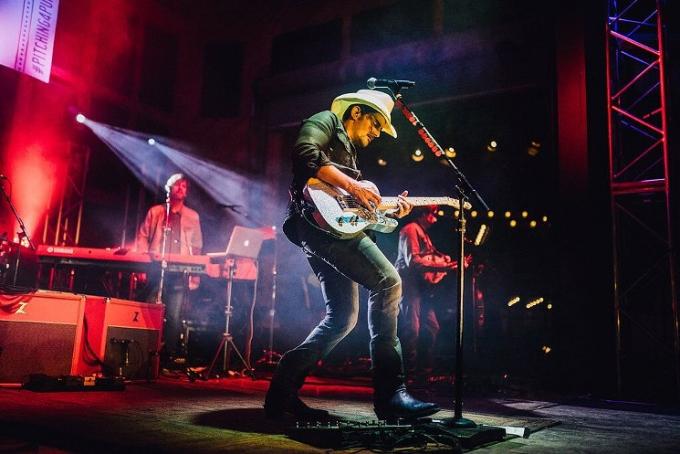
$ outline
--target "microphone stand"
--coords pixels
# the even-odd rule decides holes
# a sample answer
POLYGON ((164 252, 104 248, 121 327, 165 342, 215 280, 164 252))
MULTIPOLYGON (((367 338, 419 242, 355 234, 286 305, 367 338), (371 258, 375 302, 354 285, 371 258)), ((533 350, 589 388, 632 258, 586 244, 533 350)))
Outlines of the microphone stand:
POLYGON ((170 230, 169 222, 170 210, 170 189, 167 189, 166 194, 166 198, 165 205, 166 203, 165 217, 162 242, 160 254, 161 264, 161 272, 160 274, 158 291, 156 297, 156 304, 162 304, 162 298, 164 287, 164 283, 167 266, 166 256, 168 235, 170 230))
POLYGON ((22 235, 26 238, 29 245, 32 250, 36 250, 36 248, 29 236, 24 223, 22 219, 18 214, 9 196, 5 190, 4 185, 0 183, 0 190, 7 202, 17 221, 22 232, 22 235))
POLYGON ((436 140, 408 106, 399 93, 400 89, 405 87, 394 85, 388 88, 395 100, 395 105, 416 129, 418 134, 436 157, 445 159, 454 173, 457 181, 455 188, 457 192, 460 205, 457 218, 458 222, 459 248, 457 282, 457 302, 458 306, 456 332, 456 354, 454 392, 454 417, 438 420, 445 425, 455 428, 473 428, 478 426, 472 421, 462 416, 463 361, 464 296, 465 256, 464 250, 466 225, 465 208, 469 205, 469 201, 473 196, 487 212, 489 207, 478 192, 474 189, 465 176, 450 158, 446 156, 442 148, 436 140))

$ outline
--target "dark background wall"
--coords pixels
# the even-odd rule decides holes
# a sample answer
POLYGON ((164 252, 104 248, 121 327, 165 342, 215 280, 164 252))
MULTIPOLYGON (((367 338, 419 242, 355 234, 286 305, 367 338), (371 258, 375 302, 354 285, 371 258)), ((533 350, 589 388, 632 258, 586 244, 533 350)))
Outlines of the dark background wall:
MULTIPOLYGON (((20 108, 34 99, 45 99, 43 117, 53 132, 49 148, 53 155, 66 156, 69 142, 87 146, 91 149, 81 245, 103 247, 119 244, 124 231, 129 239, 148 206, 161 200, 161 191, 148 191, 90 132, 71 123, 72 115, 80 110, 97 121, 187 142, 205 159, 270 182, 274 195, 262 202, 271 225, 280 224, 290 174, 288 156, 300 119, 327 108, 336 95, 364 87, 368 76, 413 79, 417 85, 403 95, 443 146, 456 148, 456 162, 495 211, 492 219, 483 211, 469 222, 473 233, 483 221, 492 228, 488 243, 472 250, 484 303, 484 324, 470 311, 470 364, 476 374, 494 379, 508 375, 536 386, 611 393, 613 341, 604 90, 603 40, 605 1, 581 7, 579 3, 554 9, 550 2, 485 0, 247 2, 160 0, 97 2, 89 0, 62 0, 51 83, 46 85, 0 67, 0 144, 4 166, 24 151, 14 136, 28 124, 35 124, 36 111, 20 108), (529 311, 522 304, 542 296, 546 302, 529 311), (500 144, 494 153, 485 149, 492 138, 500 144), (506 306, 512 296, 521 296, 522 305, 506 306), (131 214, 124 224, 122 213, 127 202, 131 214)), ((385 137, 360 155, 360 166, 387 196, 408 188, 413 195, 454 195, 451 171, 427 152, 413 130, 397 111, 393 115, 400 139, 385 137), (422 148, 425 158, 417 164, 409 157, 416 148, 422 148)), ((278 277, 276 346, 280 351, 297 343, 323 312, 319 291, 300 253, 281 237, 276 242, 278 277)), ((208 250, 222 250, 235 219, 195 185, 189 203, 201 212, 208 250)), ((454 252, 453 211, 446 209, 436 228, 435 242, 443 251, 454 252)), ((363 323, 334 358, 367 354, 363 323)), ((271 278, 264 273, 257 298, 263 314, 269 305, 271 278)), ((397 254, 394 234, 379 240, 390 259, 397 254)), ((262 269, 272 266, 274 245, 265 244, 262 269)), ((444 334, 453 340, 453 314, 445 309, 448 319, 444 334)), ((11 230, 11 216, 3 211, 3 231, 11 230)), ((262 339, 267 325, 260 321, 258 336, 262 339)), ((440 352, 450 356, 450 344, 443 344, 440 352)), ((165 169, 158 169, 158 182, 166 177, 165 169)), ((444 287, 455 294, 451 278, 444 287)))

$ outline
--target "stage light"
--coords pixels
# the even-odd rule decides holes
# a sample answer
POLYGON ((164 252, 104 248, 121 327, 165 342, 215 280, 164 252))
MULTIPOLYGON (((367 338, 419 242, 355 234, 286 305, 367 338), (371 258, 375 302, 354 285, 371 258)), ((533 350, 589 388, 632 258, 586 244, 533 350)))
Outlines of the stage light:
POLYGON ((444 216, 444 211, 440 209, 440 210, 437 211, 437 215, 441 217, 444 216))
MULTIPOLYGON (((226 206, 240 208, 244 200, 250 200, 254 194, 269 194, 269 183, 249 175, 243 175, 225 168, 214 162, 199 157, 196 149, 190 145, 173 140, 169 137, 155 138, 155 146, 149 147, 149 133, 142 133, 96 122, 89 119, 84 123, 103 143, 107 145, 145 187, 152 190, 158 190, 158 169, 180 169, 195 185, 199 187, 217 203, 226 206)), ((245 222, 265 224, 269 224, 267 209, 261 209, 247 213, 234 211, 234 215, 239 223, 245 222)))
POLYGON ((491 140, 487 145, 486 147, 487 151, 491 152, 495 152, 497 150, 498 144, 495 140, 491 140))
POLYGON ((515 228, 517 225, 517 221, 513 219, 509 223, 510 227, 515 228))
POLYGON ((489 219, 490 218, 493 218, 495 215, 494 211, 488 211, 487 215, 489 219))
POLYGON ((455 210, 454 213, 454 218, 458 218, 459 214, 460 214, 459 210, 455 210))
POLYGON ((475 210, 474 209, 471 213, 471 217, 474 218, 476 218, 478 214, 479 213, 475 210))
POLYGON ((551 310, 553 307, 553 305, 551 304, 549 304, 546 306, 548 310, 551 310))
POLYGON ((528 216, 528 212, 526 211, 522 211, 521 214, 522 218, 527 218, 528 216))
POLYGON ((387 162, 386 160, 382 158, 378 158, 377 163, 379 166, 383 167, 387 166, 387 162))
POLYGON ((510 218, 511 216, 512 215, 510 211, 506 211, 504 214, 505 218, 510 218))
POLYGON ((510 307, 516 304, 520 301, 520 297, 519 296, 515 296, 508 301, 507 306, 510 307))
POLYGON ((155 139, 153 138, 149 138, 147 141, 147 142, 150 146, 154 146, 156 143, 155 139))
POLYGON ((537 222, 535 220, 531 220, 529 224, 530 228, 535 228, 537 226, 537 222))
POLYGON ((77 122, 81 124, 85 123, 86 119, 87 120, 85 116, 81 113, 78 113, 75 118, 76 122, 77 122))
POLYGON ((548 217, 544 215, 542 218, 543 223, 544 222, 548 222, 548 217))
POLYGON ((454 148, 452 147, 448 147, 445 151, 446 158, 447 157, 452 159, 455 158, 457 154, 454 148))
POLYGON ((412 153, 411 158, 413 161, 418 162, 422 161, 424 158, 424 156, 421 150, 419 149, 417 149, 412 153))

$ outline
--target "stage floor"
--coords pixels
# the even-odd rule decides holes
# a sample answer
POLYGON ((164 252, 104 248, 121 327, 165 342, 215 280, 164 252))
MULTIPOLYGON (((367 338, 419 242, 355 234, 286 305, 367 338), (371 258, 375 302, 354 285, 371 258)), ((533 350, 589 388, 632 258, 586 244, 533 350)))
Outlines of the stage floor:
MULTIPOLYGON (((124 391, 37 392, 0 387, 0 452, 253 452, 326 452, 285 436, 285 429, 296 422, 291 419, 276 423, 265 419, 262 408, 263 395, 269 383, 266 379, 233 378, 191 382, 183 378, 160 378, 154 383, 129 383, 124 391)), ((514 452, 521 453, 574 452, 605 453, 680 452, 680 412, 639 405, 605 402, 572 404, 512 398, 470 398, 465 400, 464 416, 478 423, 526 430, 529 437, 509 436, 503 441, 474 448, 475 452, 514 452)), ((338 418, 356 421, 373 421, 370 387, 361 381, 346 381, 312 378, 302 391, 309 405, 327 409, 338 418)), ((453 415, 451 399, 443 393, 422 389, 416 394, 439 402, 445 409, 435 417, 453 415)), ((433 444, 425 452, 441 450, 433 444)))

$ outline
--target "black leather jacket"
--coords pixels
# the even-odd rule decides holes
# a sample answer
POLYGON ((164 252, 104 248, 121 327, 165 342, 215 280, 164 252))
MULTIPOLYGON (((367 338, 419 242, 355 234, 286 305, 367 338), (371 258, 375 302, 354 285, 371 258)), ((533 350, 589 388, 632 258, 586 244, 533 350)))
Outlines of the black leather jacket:
POLYGON ((300 217, 300 213, 303 205, 302 190, 309 178, 315 177, 320 167, 328 165, 333 165, 352 178, 361 179, 361 173, 357 167, 357 153, 348 136, 340 119, 330 111, 322 111, 303 121, 299 134, 292 152, 292 163, 293 177, 290 189, 291 198, 283 226, 283 231, 292 242, 299 245, 297 230, 294 225, 300 217))

